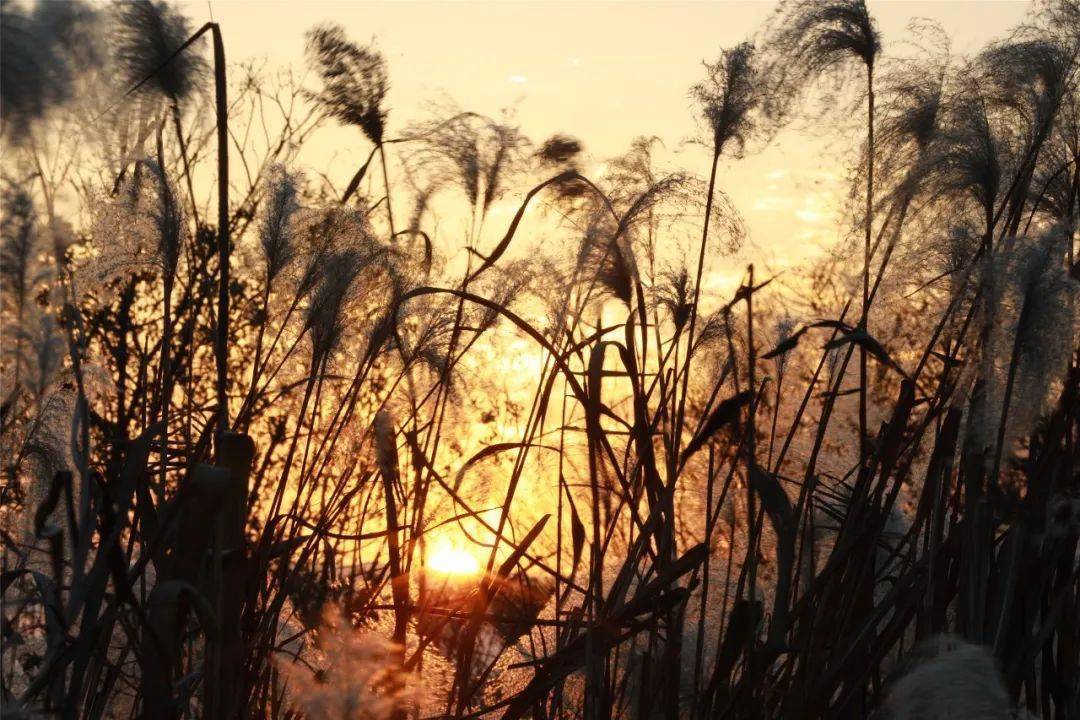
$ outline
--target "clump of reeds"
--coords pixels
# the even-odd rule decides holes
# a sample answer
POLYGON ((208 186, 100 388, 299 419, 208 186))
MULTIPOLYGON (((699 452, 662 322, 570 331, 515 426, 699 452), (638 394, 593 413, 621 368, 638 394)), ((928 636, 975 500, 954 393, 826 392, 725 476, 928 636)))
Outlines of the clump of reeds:
MULTIPOLYGON (((534 148, 515 120, 452 110, 390 138, 386 60, 329 25, 308 34, 309 56, 322 89, 307 97, 312 117, 332 116, 370 141, 346 190, 292 168, 288 128, 263 158, 238 152, 251 182, 244 198, 230 192, 230 121, 274 106, 252 75, 241 87, 227 85, 223 30, 213 22, 192 33, 178 8, 150 1, 117 7, 110 36, 126 85, 109 103, 145 107, 111 162, 86 153, 70 159, 79 179, 53 175, 36 142, 53 132, 41 117, 67 113, 65 80, 7 107, 37 134, 6 167, 0 264, 5 342, 2 406, 4 643, 0 658, 3 711, 102 717, 506 717, 1006 717, 1020 703, 1047 717, 1074 715, 1077 680, 1078 397, 1075 254, 1078 195, 1075 38, 1045 18, 1075 16, 1074 3, 1057 2, 1010 40, 966 61, 932 53, 889 64, 865 2, 784 3, 768 34, 722 51, 693 91, 711 175, 661 169, 658 139, 643 137, 593 175, 579 139, 559 133, 534 148), (729 164, 803 109, 817 78, 849 79, 849 69, 866 78, 847 87, 868 112, 854 183, 865 252, 854 291, 845 257, 828 257, 811 269, 806 287, 730 264, 743 229, 722 188, 737 181, 729 164), (181 112, 207 83, 197 39, 213 36, 215 116, 181 112), (472 555, 451 582, 429 564, 432 541, 447 536, 472 555), (391 206, 397 162, 414 195, 408 224, 398 232, 391 206), (218 181, 216 221, 202 221, 194 177, 218 181), (553 221, 543 249, 519 252, 543 213, 553 221), (717 289, 711 270, 732 270, 737 287, 717 289), (208 163, 200 139, 217 135, 217 156, 208 163), (383 183, 363 182, 378 152, 383 183), (493 228, 500 201, 514 213, 504 227, 493 228)), ((19 22, 61 10, 3 6, 19 22)))

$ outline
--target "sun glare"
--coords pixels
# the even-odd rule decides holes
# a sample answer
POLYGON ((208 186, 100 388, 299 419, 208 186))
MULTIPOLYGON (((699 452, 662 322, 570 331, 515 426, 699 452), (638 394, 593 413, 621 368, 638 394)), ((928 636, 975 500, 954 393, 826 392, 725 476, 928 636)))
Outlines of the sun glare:
POLYGON ((434 549, 428 557, 426 564, 429 569, 439 573, 450 575, 472 575, 479 574, 481 570, 481 563, 472 553, 446 542, 434 549))

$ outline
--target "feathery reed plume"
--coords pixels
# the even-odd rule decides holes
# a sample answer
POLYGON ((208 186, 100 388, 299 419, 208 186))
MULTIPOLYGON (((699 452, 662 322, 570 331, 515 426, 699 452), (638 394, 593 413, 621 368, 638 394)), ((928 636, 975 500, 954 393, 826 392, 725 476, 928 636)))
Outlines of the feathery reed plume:
POLYGON ((418 159, 431 167, 443 177, 453 180, 471 206, 470 239, 480 235, 489 208, 502 194, 509 179, 520 170, 529 141, 518 128, 507 120, 501 121, 471 113, 451 111, 447 117, 435 119, 421 125, 409 134, 419 139, 418 159))
MULTIPOLYGON (((988 344, 988 351, 1011 349, 1011 354, 1004 362, 992 357, 988 365, 996 373, 1006 367, 1001 404, 988 407, 990 428, 996 429, 994 476, 1014 437, 1027 433, 1044 408, 1049 391, 1062 376, 1076 347, 1077 333, 1077 282, 1067 274, 1065 246, 1071 239, 1065 226, 1057 225, 1030 241, 1021 240, 1000 258, 994 271, 1005 280, 996 285, 997 296, 986 312, 994 313, 993 330, 1006 336, 988 344)), ((1000 378, 995 378, 991 391, 1001 389, 1000 378)))
POLYGON ((481 334, 494 326, 500 318, 497 308, 509 308, 527 292, 533 279, 532 264, 529 260, 521 260, 496 269, 486 280, 481 281, 478 293, 491 299, 494 307, 484 307, 476 317, 471 319, 470 326, 474 333, 481 334))
POLYGON ((785 369, 789 359, 790 352, 795 346, 794 340, 796 336, 798 324, 793 318, 787 315, 783 315, 776 322, 774 331, 775 339, 774 346, 779 349, 773 359, 776 366, 778 375, 783 375, 785 369))
POLYGON ((336 204, 328 207, 299 210, 295 216, 296 255, 299 261, 295 274, 293 290, 297 297, 305 297, 312 293, 330 267, 330 258, 333 254, 348 250, 354 251, 366 262, 371 259, 385 257, 387 250, 375 240, 367 213, 363 210, 348 208, 336 204))
MULTIPOLYGON (((434 177, 421 186, 416 185, 414 180, 410 180, 414 186, 413 204, 407 228, 410 233, 418 235, 423 232, 422 227, 423 221, 430 209, 432 201, 443 185, 444 181, 441 177, 434 177)), ((431 252, 429 247, 428 254, 431 252)))
POLYGON ((864 0, 789 0, 776 11, 778 19, 768 41, 777 53, 770 68, 770 92, 766 108, 772 117, 780 120, 788 113, 793 102, 799 98, 804 88, 820 76, 842 66, 850 60, 856 60, 868 69, 872 69, 881 50, 880 37, 864 0))
POLYGON ((156 161, 148 158, 141 158, 135 162, 136 169, 125 178, 116 198, 105 198, 94 208, 93 229, 95 256, 86 268, 94 270, 97 281, 109 281, 136 268, 150 265, 162 269, 162 283, 173 283, 181 251, 187 232, 186 218, 172 182, 156 161))
POLYGON ((139 163, 153 180, 154 201, 149 209, 149 215, 155 232, 157 254, 162 266, 166 284, 172 282, 179 258, 186 226, 183 208, 179 202, 173 185, 162 167, 153 160, 143 159, 139 163))
POLYGON ((1010 236, 1018 233, 1031 182, 1039 156, 1053 129, 1053 125, 1071 85, 1075 87, 1077 67, 1076 62, 1080 47, 1069 49, 1049 38, 1031 35, 1030 30, 1010 40, 990 47, 981 54, 976 63, 984 82, 985 92, 992 101, 1000 118, 998 125, 1014 149, 1017 164, 1007 200, 1004 229, 1010 236))
POLYGON ((297 234, 299 241, 297 252, 301 263, 296 272, 294 292, 299 297, 307 296, 316 285, 326 265, 326 261, 330 254, 341 246, 340 233, 336 230, 343 222, 342 217, 348 211, 335 207, 328 209, 313 209, 300 212, 297 216, 297 234))
MULTIPOLYGON (((341 27, 333 24, 323 24, 307 33, 307 54, 322 80, 323 90, 314 95, 316 102, 331 116, 346 125, 356 126, 375 145, 379 155, 385 194, 386 209, 391 238, 396 236, 391 189, 384 140, 385 127, 388 114, 385 104, 389 84, 385 60, 381 54, 371 46, 360 46, 349 41, 341 27)), ((343 195, 342 202, 347 201, 356 191, 372 158, 373 153, 356 174, 343 195)))
POLYGON ((692 293, 689 277, 689 272, 685 265, 681 265, 676 271, 670 271, 662 273, 660 281, 653 289, 657 304, 665 309, 670 316, 676 330, 681 330, 686 324, 693 309, 691 297, 692 293))
POLYGON ((311 720, 388 720, 416 706, 423 696, 419 678, 401 669, 394 659, 402 650, 372 630, 355 629, 338 608, 328 607, 324 612, 323 621, 316 635, 317 657, 312 659, 319 670, 309 670, 305 662, 279 662, 277 667, 288 684, 288 698, 311 720))
POLYGON ((312 353, 317 362, 325 361, 338 346, 344 326, 345 314, 355 293, 356 282, 363 268, 363 257, 357 249, 348 248, 330 253, 325 259, 325 266, 320 273, 319 282, 315 285, 305 314, 305 327, 311 332, 312 353))
POLYGON ((180 104, 197 89, 200 77, 206 70, 204 61, 195 53, 183 52, 173 56, 190 37, 191 31, 187 18, 161 0, 134 0, 118 4, 114 36, 115 57, 125 76, 126 83, 131 86, 149 77, 145 86, 157 92, 175 104, 180 104))
POLYGON ((280 273, 289 266, 296 257, 294 217, 299 209, 297 198, 298 194, 299 177, 277 164, 268 171, 267 196, 265 202, 265 209, 257 231, 265 265, 267 287, 271 285, 280 273))
POLYGON ((1015 343, 1019 366, 1017 401, 1030 406, 1031 413, 1043 410, 1049 388, 1056 378, 1060 378, 1071 354, 1075 351, 1077 281, 1069 276, 1064 263, 1066 246, 1070 241, 1067 227, 1058 225, 1049 229, 1027 247, 1020 250, 1021 254, 1011 278, 1022 301, 1015 327, 1015 343))
POLYGON ((882 707, 882 716, 888 720, 944 720, 948 718, 962 717, 974 720, 1010 720, 1012 716, 1008 694, 1003 685, 992 655, 983 647, 971 644, 953 636, 939 635, 925 641, 911 652, 907 659, 908 670, 893 684, 882 707))
MULTIPOLYGON (((881 47, 878 32, 864 0, 792 0, 778 10, 781 20, 771 40, 780 51, 773 68, 775 86, 768 103, 768 111, 774 118, 782 118, 787 112, 786 104, 799 97, 807 85, 826 73, 841 68, 853 60, 861 64, 865 74, 867 131, 866 142, 865 208, 860 326, 864 330, 868 327, 870 310, 870 268, 874 214, 875 102, 874 69, 881 47)), ((860 456, 866 456, 867 416, 867 354, 865 348, 859 347, 859 440, 860 456)))
POLYGON ((31 316, 23 325, 15 330, 17 340, 27 348, 22 362, 27 371, 23 384, 38 404, 53 387, 63 368, 66 345, 55 318, 51 312, 34 304, 31 316))
POLYGON ((887 77, 886 82, 893 80, 886 88, 895 104, 890 104, 883 117, 879 135, 882 144, 889 149, 899 149, 911 145, 919 151, 929 147, 938 129, 944 86, 944 67, 918 76, 887 77))
POLYGON ((264 210, 258 228, 258 237, 264 265, 265 276, 262 288, 261 306, 258 310, 261 321, 256 335, 249 394, 254 393, 260 374, 264 339, 269 319, 270 296, 274 282, 280 274, 291 266, 299 254, 296 241, 298 233, 296 217, 299 211, 297 199, 299 179, 297 175, 290 173, 280 164, 269 168, 264 210))
POLYGON ((952 226, 945 232, 939 241, 933 243, 929 249, 930 263, 935 276, 946 275, 950 280, 950 293, 960 291, 965 283, 964 272, 976 258, 982 238, 980 234, 962 226, 952 226))
POLYGON ((754 61, 754 47, 752 43, 744 42, 722 52, 720 59, 714 64, 706 64, 708 79, 690 90, 712 132, 712 146, 714 153, 721 154, 730 141, 737 145, 735 156, 741 155, 749 135, 756 128, 751 113, 758 105, 762 97, 754 61))
MULTIPOLYGON (((561 133, 556 133, 543 142, 534 154, 538 167, 545 172, 557 172, 574 171, 580 173, 579 161, 583 152, 583 144, 577 138, 561 133)), ((556 194, 555 203, 565 205, 572 210, 575 202, 584 197, 589 191, 588 185, 577 176, 565 181, 559 182, 553 188, 556 194)))
POLYGON ((568 135, 558 133, 545 140, 535 154, 539 161, 546 165, 555 167, 572 165, 574 161, 583 151, 582 143, 577 139, 568 135))
POLYGON ((720 158, 728 142, 735 141, 738 145, 738 153, 743 151, 748 133, 752 128, 749 112, 760 102, 753 62, 754 47, 747 42, 723 53, 717 64, 708 67, 710 77, 707 82, 694 88, 692 92, 702 106, 702 111, 712 130, 712 159, 705 199, 705 210, 693 287, 692 309, 687 334, 688 350, 681 373, 683 379, 673 435, 676 455, 682 438, 683 418, 689 386, 689 368, 694 349, 701 344, 695 336, 702 281, 710 230, 714 223, 714 203, 717 197, 716 182, 720 158))
MULTIPOLYGON (((709 79, 691 89, 691 94, 700 105, 702 114, 709 125, 712 135, 712 161, 706 194, 705 215, 694 284, 693 306, 698 303, 710 228, 714 222, 713 208, 716 197, 716 180, 719 160, 729 142, 736 142, 736 155, 742 154, 749 136, 755 128, 752 112, 759 106, 763 98, 755 62, 755 49, 752 43, 745 42, 722 52, 720 59, 714 64, 705 63, 709 79)), ((697 313, 691 313, 689 337, 692 344, 697 313)))
POLYGON ((895 200, 902 206, 918 192, 925 173, 933 169, 926 159, 939 135, 946 110, 946 85, 949 75, 949 40, 937 24, 920 23, 914 27, 922 50, 918 57, 901 59, 885 67, 879 94, 883 99, 880 110, 880 122, 876 132, 876 150, 879 155, 876 165, 885 184, 895 184, 895 200))
POLYGON ((38 499, 53 478, 56 473, 71 467, 71 446, 70 441, 76 402, 73 392, 60 390, 53 392, 43 392, 37 396, 36 414, 30 424, 29 431, 19 450, 19 464, 15 474, 16 482, 20 474, 27 477, 34 483, 26 488, 31 498, 38 499))
POLYGON ((975 201, 985 224, 983 229, 988 239, 993 231, 994 213, 1001 186, 1002 160, 998 141, 993 132, 986 111, 986 103, 976 80, 968 73, 961 77, 961 90, 950 105, 936 150, 927 160, 930 165, 928 192, 959 198, 969 198, 975 201))
MULTIPOLYGON (((19 143, 32 121, 42 118, 50 108, 62 104, 72 97, 74 75, 81 69, 73 65, 70 53, 76 50, 70 43, 79 28, 89 23, 96 11, 84 3, 74 0, 67 2, 49 2, 38 0, 29 14, 15 2, 4 2, 0 10, 0 116, 5 134, 12 143, 19 143)), ((84 42, 85 47, 93 46, 91 42, 84 42)))
POLYGON ((349 41, 343 28, 334 24, 323 24, 307 32, 307 51, 310 62, 314 65, 323 83, 323 90, 315 95, 315 99, 328 113, 344 124, 358 127, 377 146, 382 146, 388 112, 384 105, 389 86, 385 61, 382 55, 372 47, 361 46, 349 41))
POLYGON ((515 169, 515 165, 520 159, 520 152, 528 143, 517 127, 503 122, 493 122, 487 127, 491 134, 492 149, 489 161, 483 168, 482 172, 484 187, 482 202, 482 212, 486 213, 494 201, 502 195, 505 182, 515 169))
POLYGON ((658 176, 655 166, 654 149, 663 144, 660 138, 655 136, 638 136, 633 139, 628 150, 610 161, 608 170, 605 175, 605 190, 617 207, 625 206, 646 189, 656 183, 658 176))
POLYGON ((1075 169, 1070 173, 1070 166, 1080 166, 1080 94, 1070 104, 1076 107, 1062 113, 1073 120, 1074 128, 1062 127, 1064 123, 1056 126, 1057 132, 1048 140, 1039 156, 1028 194, 1028 201, 1037 215, 1052 222, 1063 222, 1076 215, 1074 186, 1076 188, 1075 169))
POLYGON ((1027 136, 1023 139, 1028 143, 1034 143, 1040 135, 1044 137, 1050 131, 1050 124, 1069 88, 1076 59, 1069 57, 1067 49, 1048 39, 1022 37, 991 46, 980 54, 977 63, 988 94, 997 106, 1011 108, 1024 122, 1017 128, 1027 136))
POLYGON ((588 270, 593 273, 578 276, 590 285, 593 278, 628 306, 632 304, 633 294, 638 271, 631 247, 624 237, 616 237, 617 225, 605 208, 597 202, 587 219, 577 258, 577 267, 581 270, 588 270))
POLYGON ((162 283, 175 282, 175 272, 187 230, 185 214, 178 200, 173 183, 157 162, 148 158, 136 160, 136 170, 125 179, 116 198, 104 198, 94 210, 93 232, 96 255, 89 267, 95 269, 98 281, 108 280, 135 267, 151 265, 162 269, 162 283))

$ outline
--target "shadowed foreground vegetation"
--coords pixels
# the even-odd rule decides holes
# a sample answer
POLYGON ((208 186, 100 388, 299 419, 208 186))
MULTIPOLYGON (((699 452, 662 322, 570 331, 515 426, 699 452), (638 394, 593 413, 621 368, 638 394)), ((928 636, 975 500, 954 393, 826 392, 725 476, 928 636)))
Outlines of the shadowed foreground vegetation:
POLYGON ((594 172, 581 140, 564 134, 533 144, 514 123, 446 106, 407 125, 394 114, 385 59, 332 25, 309 30, 306 80, 227 60, 228 27, 192 28, 173 6, 145 0, 110 7, 5 1, 2 7, 3 549, 2 701, 4 717, 121 718, 647 718, 1080 717, 1080 370, 1077 349, 1077 222, 1080 215, 1080 7, 1072 0, 1038 4, 1024 26, 970 58, 952 53, 941 31, 924 22, 894 55, 862 0, 785 1, 754 40, 722 51, 690 94, 703 128, 696 147, 712 163, 705 179, 662 167, 648 138, 594 172), (736 258, 744 228, 724 191, 742 154, 761 148, 789 123, 853 138, 847 241, 814 264, 779 277, 736 258), (330 122, 347 130, 356 171, 345 189, 296 161, 301 147, 330 122), (743 273, 731 294, 708 279, 743 273))

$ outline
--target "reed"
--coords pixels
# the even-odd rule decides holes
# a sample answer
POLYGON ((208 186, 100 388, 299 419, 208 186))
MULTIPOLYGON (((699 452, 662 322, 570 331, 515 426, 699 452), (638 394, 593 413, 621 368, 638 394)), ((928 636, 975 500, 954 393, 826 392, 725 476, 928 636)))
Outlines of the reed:
POLYGON ((0 667, 3 714, 79 718, 651 718, 1080 716, 1080 522, 1080 387, 1075 250, 1080 209, 1080 38, 1063 19, 1080 17, 1074 0, 1041 5, 1013 36, 967 58, 953 54, 939 31, 924 27, 920 52, 891 57, 864 2, 785 2, 758 38, 721 51, 692 95, 710 176, 659 168, 647 136, 595 172, 584 142, 563 132, 533 146, 514 119, 445 108, 389 136, 390 73, 383 55, 327 25, 306 35, 315 88, 278 103, 283 126, 260 153, 230 132, 264 114, 276 91, 253 71, 230 87, 223 28, 212 22, 192 33, 180 9, 147 0, 108 11, 4 5, 2 286, 3 634, 0 667), (865 139, 851 145, 855 260, 830 254, 793 280, 733 259, 746 230, 723 188, 736 181, 735 163, 791 122, 821 122, 811 108, 822 89, 866 116, 865 139), (345 192, 287 161, 324 117, 361 130, 365 144, 345 192), (79 70, 61 41, 92 21, 110 32, 86 33, 125 85, 118 90, 79 70), (742 274, 727 298, 707 281, 718 268, 742 274), (216 186, 216 214, 198 205, 199 177, 216 186), (59 175, 47 153, 66 152, 92 136, 59 175), (556 241, 539 248, 527 236, 543 224, 556 241), (28 73, 8 88, 9 64, 28 73), (87 134, 55 139, 56 126, 87 134), (366 175, 377 153, 382 178, 366 175))

